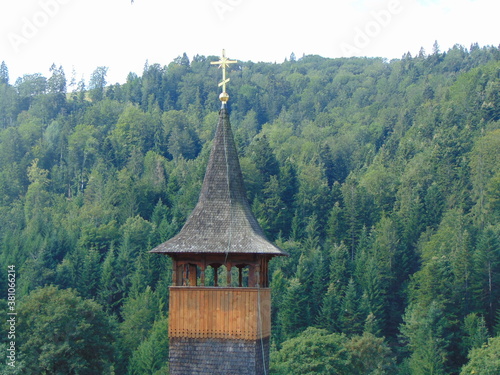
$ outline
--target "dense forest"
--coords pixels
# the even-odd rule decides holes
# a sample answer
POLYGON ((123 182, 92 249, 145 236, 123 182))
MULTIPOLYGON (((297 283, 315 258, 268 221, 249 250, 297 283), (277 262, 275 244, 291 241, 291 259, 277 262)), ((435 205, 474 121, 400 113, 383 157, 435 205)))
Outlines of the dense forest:
MULTIPOLYGON (((272 260, 270 270, 273 305, 271 374, 499 374, 500 364, 500 48, 457 45, 443 53, 436 44, 432 53, 406 54, 400 59, 360 58, 329 59, 316 56, 291 57, 280 64, 240 62, 230 68, 230 114, 248 194, 254 212, 267 236, 291 256, 272 260)), ((0 374, 168 374, 168 299, 171 274, 169 258, 147 252, 179 231, 197 201, 218 117, 218 70, 209 64, 218 57, 193 56, 192 61, 184 54, 166 66, 146 63, 141 76, 130 72, 124 84, 107 84, 107 67, 97 67, 88 81, 69 78, 60 66, 52 65, 49 77, 30 73, 11 83, 6 63, 0 65, 0 276, 2 311, 8 308, 9 269, 15 269, 16 365, 2 368, 0 374)), ((9 350, 8 325, 5 318, 1 344, 3 353, 9 350)))

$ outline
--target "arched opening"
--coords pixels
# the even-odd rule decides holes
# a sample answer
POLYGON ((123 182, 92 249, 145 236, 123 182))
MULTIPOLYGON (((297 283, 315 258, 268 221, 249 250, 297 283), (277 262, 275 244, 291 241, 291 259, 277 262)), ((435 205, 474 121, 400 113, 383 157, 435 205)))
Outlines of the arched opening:
POLYGON ((224 287, 237 287, 248 286, 248 265, 239 265, 233 266, 229 263, 225 264, 217 263, 210 263, 205 272, 205 286, 224 287))
POLYGON ((186 259, 176 260, 173 265, 173 285, 178 286, 187 286, 194 287, 198 286, 217 287, 241 287, 243 288, 268 287, 268 274, 267 259, 250 259, 250 257, 241 257, 226 258, 222 256, 212 256, 211 259, 186 259))

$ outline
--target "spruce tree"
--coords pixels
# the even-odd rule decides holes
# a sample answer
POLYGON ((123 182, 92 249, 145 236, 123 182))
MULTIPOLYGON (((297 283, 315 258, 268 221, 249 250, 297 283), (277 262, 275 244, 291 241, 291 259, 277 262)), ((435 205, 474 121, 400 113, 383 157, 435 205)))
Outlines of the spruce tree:
POLYGON ((0 85, 3 84, 8 85, 9 83, 9 72, 6 64, 5 61, 1 61, 3 62, 0 65, 0 85))

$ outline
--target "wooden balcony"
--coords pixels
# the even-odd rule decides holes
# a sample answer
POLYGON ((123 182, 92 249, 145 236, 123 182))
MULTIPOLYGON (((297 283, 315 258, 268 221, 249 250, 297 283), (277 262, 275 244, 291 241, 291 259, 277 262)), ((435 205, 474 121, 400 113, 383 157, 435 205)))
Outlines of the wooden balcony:
POLYGON ((172 286, 170 292, 169 338, 209 338, 255 340, 270 336, 271 330, 271 296, 269 288, 186 287, 172 286))

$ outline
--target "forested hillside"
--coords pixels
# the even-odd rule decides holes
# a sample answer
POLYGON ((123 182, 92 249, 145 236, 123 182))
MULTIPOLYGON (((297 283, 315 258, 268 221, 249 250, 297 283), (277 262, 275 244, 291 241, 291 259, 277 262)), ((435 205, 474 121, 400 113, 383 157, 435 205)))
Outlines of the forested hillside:
MULTIPOLYGON (((255 215, 271 240, 291 255, 273 260, 270 268, 273 304, 271 374, 472 374, 499 373, 500 345, 500 49, 473 45, 468 49, 457 45, 446 52, 435 51, 390 61, 372 58, 327 59, 317 56, 291 57, 281 64, 241 62, 230 68, 230 113, 248 194, 255 215)), ((178 232, 197 201, 217 121, 219 71, 209 64, 218 57, 195 56, 190 62, 185 54, 166 66, 146 63, 141 77, 130 72, 125 84, 107 84, 105 67, 97 68, 88 82, 71 79, 60 66, 52 65, 50 78, 34 73, 10 83, 7 65, 0 66, 0 264, 1 306, 7 308, 8 266, 16 270, 16 367, 5 373, 124 374, 165 374, 168 367, 168 297, 171 274, 169 258, 147 252, 178 232)), ((3 350, 10 346, 4 322, 3 350)))

